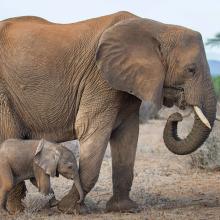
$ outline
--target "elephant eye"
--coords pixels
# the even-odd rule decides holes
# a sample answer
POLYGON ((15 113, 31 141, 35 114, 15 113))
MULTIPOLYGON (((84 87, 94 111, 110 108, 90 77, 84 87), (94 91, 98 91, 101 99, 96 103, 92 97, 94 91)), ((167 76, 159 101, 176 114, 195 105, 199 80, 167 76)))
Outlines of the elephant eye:
POLYGON ((192 64, 187 67, 187 72, 191 75, 193 76, 196 72, 196 65, 194 64, 192 64))

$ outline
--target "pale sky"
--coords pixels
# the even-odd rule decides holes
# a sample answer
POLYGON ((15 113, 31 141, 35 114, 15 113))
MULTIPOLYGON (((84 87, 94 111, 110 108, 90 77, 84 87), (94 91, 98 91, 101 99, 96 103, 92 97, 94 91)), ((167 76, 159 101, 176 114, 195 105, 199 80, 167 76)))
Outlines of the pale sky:
MULTIPOLYGON (((0 0, 0 20, 10 17, 29 15, 41 16, 51 21, 63 23, 73 22, 112 13, 123 10, 129 11, 139 16, 159 21, 166 23, 182 25, 198 31, 202 34, 204 41, 214 36, 218 32, 220 32, 220 0, 164 0, 77 0, 79 1, 73 0, 0 0)), ((214 48, 206 47, 208 59, 216 59, 220 60, 220 47, 214 48)))

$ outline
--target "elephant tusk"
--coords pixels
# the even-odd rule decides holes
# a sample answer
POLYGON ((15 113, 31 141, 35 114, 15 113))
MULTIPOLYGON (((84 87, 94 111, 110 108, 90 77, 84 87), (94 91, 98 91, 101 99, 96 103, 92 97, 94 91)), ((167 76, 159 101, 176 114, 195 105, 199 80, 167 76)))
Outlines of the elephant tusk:
POLYGON ((202 122, 210 129, 211 129, 211 126, 208 120, 205 116, 202 111, 198 106, 195 106, 193 107, 196 113, 202 122))

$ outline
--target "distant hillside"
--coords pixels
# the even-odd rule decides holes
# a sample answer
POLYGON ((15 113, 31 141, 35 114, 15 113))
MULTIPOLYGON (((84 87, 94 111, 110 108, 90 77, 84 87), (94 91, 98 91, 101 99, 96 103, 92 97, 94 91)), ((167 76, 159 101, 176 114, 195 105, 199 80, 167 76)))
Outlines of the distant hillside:
POLYGON ((210 69, 212 75, 220 75, 220 61, 214 60, 208 60, 209 65, 210 69))

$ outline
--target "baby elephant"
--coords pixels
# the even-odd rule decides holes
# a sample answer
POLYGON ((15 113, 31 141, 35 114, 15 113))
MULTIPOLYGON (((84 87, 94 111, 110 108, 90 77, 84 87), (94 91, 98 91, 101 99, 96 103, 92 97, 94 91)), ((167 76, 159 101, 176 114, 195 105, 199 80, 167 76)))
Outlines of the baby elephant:
MULTIPOLYGON (((83 191, 80 182, 76 160, 72 152, 62 145, 49 142, 43 139, 39 140, 29 140, 9 139, 1 144, 0 149, 0 207, 2 211, 6 209, 7 195, 12 188, 17 184, 23 180, 30 179, 33 184, 38 187, 40 192, 46 195, 50 194, 54 194, 51 188, 50 183, 50 177, 58 176, 60 174, 69 179, 73 179, 80 196, 79 204, 84 198, 83 191)), ((55 196, 53 198, 56 202, 55 196)))

